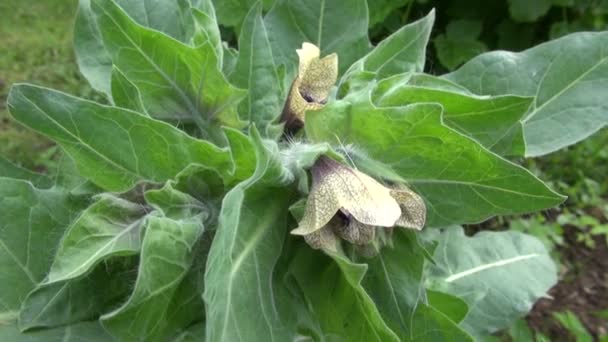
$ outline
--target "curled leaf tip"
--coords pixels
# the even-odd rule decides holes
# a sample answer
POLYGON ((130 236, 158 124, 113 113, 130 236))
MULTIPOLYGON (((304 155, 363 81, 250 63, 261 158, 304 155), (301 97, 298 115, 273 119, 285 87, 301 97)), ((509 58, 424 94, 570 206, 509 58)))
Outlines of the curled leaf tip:
POLYGON ((289 131, 296 131, 304 125, 305 111, 322 108, 327 101, 332 86, 336 83, 338 75, 338 56, 334 53, 321 58, 319 48, 313 44, 309 43, 303 43, 302 48, 296 50, 299 57, 299 63, 298 74, 292 85, 283 109, 281 120, 289 131))

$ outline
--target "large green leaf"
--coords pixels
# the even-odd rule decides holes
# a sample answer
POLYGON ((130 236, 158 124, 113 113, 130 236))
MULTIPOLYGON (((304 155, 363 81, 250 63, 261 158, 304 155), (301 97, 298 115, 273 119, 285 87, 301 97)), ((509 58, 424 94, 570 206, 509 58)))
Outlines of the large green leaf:
POLYGON ((335 102, 318 111, 307 112, 305 130, 308 137, 315 142, 323 141, 335 144, 352 144, 391 168, 407 181, 426 201, 428 213, 428 226, 440 226, 452 223, 477 222, 493 215, 521 213, 544 209, 561 203, 563 198, 551 190, 528 171, 490 152, 474 141, 443 125, 441 121, 441 106, 434 104, 418 104, 402 107, 377 108, 364 99, 351 103, 346 100, 335 102))
POLYGON ((124 200, 109 194, 97 195, 97 201, 81 214, 66 232, 60 244, 49 272, 45 280, 46 284, 56 283, 76 278, 87 273, 96 265, 102 261, 114 255, 133 255, 139 252, 141 243, 140 238, 145 222, 146 214, 148 210, 145 206, 124 200))
POLYGON ((120 107, 132 110, 142 114, 148 115, 139 90, 132 82, 127 79, 123 72, 115 66, 112 68, 111 81, 111 89, 114 105, 120 107))
POLYGON ((103 313, 115 307, 127 298, 132 288, 132 284, 135 280, 136 270, 136 257, 126 259, 111 261, 100 264, 90 273, 83 277, 66 281, 40 285, 29 293, 22 305, 19 317, 19 326, 21 330, 29 330, 33 328, 51 328, 99 318, 103 313))
POLYGON ((8 325, 0 324, 0 341, 21 342, 59 341, 105 342, 112 341, 112 337, 108 334, 98 322, 82 322, 77 324, 45 330, 40 330, 21 334, 16 325, 8 325))
POLYGON ((111 81, 112 61, 110 56, 104 46, 102 38, 94 18, 91 8, 90 0, 79 0, 79 5, 76 17, 74 31, 74 46, 76 58, 80 71, 93 88, 105 94, 111 99, 111 81))
MULTIPOLYGON (((149 216, 142 245, 140 266, 138 272, 138 277, 132 294, 128 301, 116 310, 101 317, 102 325, 115 336, 123 340, 141 339, 159 341, 163 341, 168 335, 173 335, 175 331, 167 330, 167 312, 174 296, 182 280, 186 275, 192 264, 194 246, 203 232, 202 216, 198 215, 178 220, 165 217, 149 216)), ((197 317, 184 317, 183 327, 189 326, 197 317)))
POLYGON ((316 45, 320 48, 322 56, 336 52, 339 57, 339 66, 341 73, 362 56, 371 48, 367 33, 368 27, 368 13, 366 0, 279 0, 265 18, 273 50, 275 54, 277 63, 286 65, 290 75, 295 69, 298 61, 295 49, 301 48, 302 42, 308 42, 316 45))
POLYGON ((346 77, 351 75, 360 71, 376 72, 378 78, 382 78, 400 73, 409 72, 423 72, 426 56, 426 48, 435 18, 435 14, 432 10, 427 16, 413 23, 406 25, 379 43, 374 49, 361 59, 355 63, 348 69, 346 77))
POLYGON ((467 237, 460 227, 450 227, 439 236, 439 244, 434 254, 435 265, 429 265, 429 281, 432 288, 460 297, 468 303, 470 310, 463 323, 467 330, 478 335, 491 333, 509 326, 518 318, 528 312, 536 300, 545 295, 549 288, 557 282, 556 268, 543 244, 534 237, 517 232, 481 232, 472 237, 467 237))
POLYGON ((608 31, 600 33, 576 33, 535 47, 519 53, 513 53, 501 51, 487 53, 475 58, 456 71, 445 77, 466 87, 477 94, 490 95, 512 94, 523 96, 536 96, 524 122, 524 132, 526 144, 526 156, 539 156, 555 151, 584 139, 608 124, 608 109, 605 99, 605 90, 608 86, 608 58, 605 53, 608 46, 608 31))
MULTIPOLYGON (((291 190, 280 186, 285 184, 285 172, 278 160, 278 151, 275 145, 268 150, 258 136, 257 131, 253 130, 255 138, 257 163, 255 173, 247 180, 234 187, 224 198, 217 231, 209 253, 205 278, 205 287, 204 298, 206 306, 206 335, 208 341, 281 341, 290 340, 295 337, 296 329, 289 317, 289 313, 285 312, 287 301, 282 285, 273 278, 273 271, 281 252, 285 235, 287 231, 287 221, 288 206, 292 197, 291 190)), ((287 310, 297 310, 292 307, 287 310)))
POLYGON ((408 340, 414 337, 411 324, 414 312, 420 301, 425 300, 425 293, 422 281, 425 258, 424 254, 416 241, 415 233, 411 231, 405 232, 397 227, 393 239, 393 244, 380 250, 379 254, 370 259, 361 260, 368 264, 369 269, 363 280, 363 286, 374 301, 389 327, 403 339, 408 340))
POLYGON ((21 304, 28 292, 42 281, 49 268, 57 245, 64 231, 78 212, 82 205, 70 201, 68 194, 58 189, 42 190, 34 188, 32 184, 26 181, 0 177, 0 270, 0 317, 16 316, 21 304))
MULTIPOLYGON (((337 255, 330 257, 312 249, 306 245, 302 245, 295 255, 289 271, 294 277, 307 305, 313 313, 315 322, 319 327, 318 336, 309 336, 317 340, 343 339, 349 341, 399 341, 397 335, 387 326, 371 298, 361 284, 366 273, 367 265, 353 263, 344 257, 337 255)), ((315 334, 309 327, 307 334, 315 334)))
POLYGON ((448 316, 431 305, 422 304, 417 307, 411 322, 413 326, 412 340, 416 341, 457 342, 463 341, 471 342, 475 341, 472 337, 461 328, 448 316))
POLYGON ((99 186, 112 191, 120 191, 129 189, 138 182, 146 180, 158 182, 163 182, 173 177, 189 164, 196 162, 223 172, 229 172, 231 165, 228 151, 222 150, 207 142, 192 138, 174 127, 127 110, 105 106, 47 89, 29 85, 15 85, 11 90, 8 100, 9 110, 16 120, 58 142, 75 160, 81 173, 99 186))
POLYGON ((405 74, 392 77, 379 82, 372 95, 372 100, 378 107, 386 107, 403 106, 413 103, 428 102, 441 104, 444 110, 443 115, 443 122, 452 128, 478 141, 485 147, 501 155, 514 155, 523 156, 525 152, 525 146, 521 121, 533 101, 533 97, 509 96, 480 96, 463 94, 461 91, 445 90, 442 84, 437 88, 428 81, 429 75, 424 85, 416 85, 418 78, 410 74, 405 74))
POLYGON ((165 340, 181 329, 202 318, 201 312, 192 312, 192 308, 203 310, 198 281, 203 278, 199 265, 193 267, 194 271, 190 272, 192 264, 199 252, 198 243, 204 229, 204 222, 208 215, 208 210, 205 204, 190 196, 174 189, 170 182, 161 189, 146 191, 145 200, 158 211, 146 217, 146 226, 141 249, 139 271, 133 292, 127 302, 115 310, 100 317, 104 327, 121 340, 141 339, 158 341, 165 340))
POLYGON ((249 91, 247 96, 240 106, 241 115, 248 121, 254 124, 267 136, 267 129, 271 122, 279 116, 284 102, 284 92, 282 88, 282 80, 279 74, 278 67, 274 60, 272 49, 262 16, 262 5, 258 3, 249 13, 244 22, 239 40, 239 53, 236 66, 230 77, 231 81, 236 85, 249 91))
POLYGON ((196 6, 196 8, 192 8, 192 14, 195 21, 195 33, 192 39, 194 45, 201 45, 207 43, 209 43, 213 48, 218 61, 218 66, 221 67, 224 61, 224 48, 222 43, 220 30, 218 24, 213 5, 211 0, 200 0, 196 6))
MULTIPOLYGON (((74 46, 80 71, 94 88, 106 94, 111 98, 110 76, 112 69, 112 59, 104 46, 103 39, 91 8, 91 0, 80 0, 74 31, 74 46)), ((140 1, 122 0, 115 0, 136 22, 147 27, 157 30, 185 43, 189 42, 193 35, 195 28, 194 21, 190 14, 190 3, 186 0, 169 1, 165 0, 144 0, 140 1)))
POLYGON ((134 21, 112 0, 93 0, 91 4, 94 13, 107 50, 111 56, 112 61, 141 92, 144 105, 151 116, 167 120, 195 122, 204 134, 211 134, 209 125, 214 122, 234 126, 240 125, 237 115, 237 103, 244 96, 244 92, 230 85, 219 69, 214 45, 209 41, 196 47, 188 46, 157 31, 141 26, 134 21))
POLYGON ((32 182, 33 185, 39 188, 51 188, 54 184, 53 180, 49 177, 47 175, 31 171, 15 164, 1 156, 0 157, 0 177, 19 179, 32 182))

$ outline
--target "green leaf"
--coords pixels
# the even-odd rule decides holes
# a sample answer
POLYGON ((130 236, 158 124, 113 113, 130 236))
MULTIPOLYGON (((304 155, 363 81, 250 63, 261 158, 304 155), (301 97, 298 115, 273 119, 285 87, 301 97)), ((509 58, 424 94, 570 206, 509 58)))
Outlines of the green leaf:
POLYGON ((437 52, 437 56, 442 65, 451 71, 455 68, 475 56, 487 50, 486 45, 478 40, 482 30, 482 22, 478 20, 470 20, 463 19, 450 21, 446 27, 446 33, 438 35, 434 40, 435 48, 437 52))
POLYGON ((213 45, 209 42, 193 48, 154 30, 139 25, 134 21, 117 5, 111 0, 92 0, 92 8, 104 40, 105 47, 112 57, 112 61, 141 92, 143 102, 149 114, 156 118, 167 120, 195 122, 203 133, 208 135, 212 129, 210 123, 220 123, 230 126, 240 126, 236 105, 244 97, 244 92, 230 85, 218 68, 218 62, 213 45))
POLYGON ((426 48, 435 18, 435 13, 433 9, 426 17, 405 26, 382 41, 370 52, 351 66, 348 70, 345 79, 356 73, 362 71, 367 71, 376 73, 378 78, 384 78, 398 73, 409 72, 423 72, 426 56, 426 48))
MULTIPOLYGON (((377 108, 363 100, 352 104, 345 99, 328 105, 321 110, 307 113, 305 126, 307 135, 314 143, 323 141, 335 144, 353 144, 377 160, 389 166, 404 179, 424 198, 427 205, 427 226, 443 226, 451 223, 478 222, 491 216, 535 211, 554 206, 562 202, 563 198, 551 190, 528 171, 490 152, 474 141, 443 125, 441 121, 441 106, 434 104, 415 104, 403 107, 377 108)), ((352 95, 359 99, 363 95, 352 95)))
POLYGON ((361 284, 367 269, 367 265, 353 263, 344 257, 336 255, 328 256, 312 249, 306 245, 301 244, 290 266, 290 273, 296 280, 299 288, 319 327, 320 332, 306 331, 315 340, 322 340, 340 338, 350 341, 400 341, 394 332, 387 326, 371 298, 361 284))
POLYGON ((105 342, 112 341, 111 336, 102 327, 98 322, 81 322, 76 324, 60 327, 54 329, 40 330, 24 333, 20 333, 19 329, 14 325, 4 325, 0 324, 0 340, 14 342, 28 342, 51 341, 76 341, 99 342, 105 342))
POLYGON ((54 252, 63 232, 77 214, 83 205, 71 202, 67 193, 58 189, 42 190, 34 188, 32 184, 26 181, 0 177, 0 244, 0 309, 0 316, 15 316, 27 294, 44 278, 51 264, 54 252))
POLYGON ((51 328, 99 318, 101 314, 115 307, 128 297, 135 279, 136 271, 135 257, 106 263, 98 265, 92 272, 84 277, 50 284, 42 284, 29 293, 21 308, 19 319, 19 326, 21 330, 29 330, 33 328, 51 328))
POLYGON ((379 82, 372 95, 372 100, 378 107, 391 107, 423 102, 441 104, 444 110, 443 115, 443 120, 446 125, 476 140, 485 147, 500 155, 514 155, 523 156, 525 152, 525 144, 520 120, 526 113, 533 100, 533 97, 509 96, 482 96, 468 95, 448 90, 438 89, 431 85, 428 80, 424 86, 415 85, 410 74, 398 75, 379 82))
POLYGON ((608 45, 608 32, 599 33, 576 33, 535 47, 520 53, 512 53, 501 51, 487 53, 475 58, 453 73, 446 75, 446 78, 464 86, 474 93, 485 95, 496 95, 509 94, 523 96, 535 96, 535 100, 523 122, 527 156, 540 156, 573 144, 587 137, 608 124, 608 112, 604 98, 604 90, 607 86, 608 60, 604 52, 608 45))
POLYGON ((446 315, 432 306, 422 304, 417 307, 412 320, 413 329, 412 340, 417 341, 459 342, 462 341, 473 342, 475 340, 446 315))
POLYGON ((393 12, 400 8, 414 1, 412 0, 368 0, 369 16, 369 23, 370 27, 380 23, 385 19, 393 12))
POLYGON ((205 323, 200 323, 193 325, 187 329, 182 333, 174 339, 174 342, 194 342, 201 341, 205 335, 205 323))
POLYGON ((341 74, 354 62, 369 51, 370 45, 367 32, 368 28, 368 13, 366 0, 278 0, 265 18, 266 26, 270 37, 270 41, 278 64, 286 64, 289 76, 295 72, 298 61, 295 50, 301 47, 303 42, 309 42, 319 47, 323 56, 336 52, 339 57, 339 68, 341 74))
POLYGON ((449 318, 449 319, 458 324, 465 318, 468 312, 468 305, 461 299, 457 297, 444 293, 436 291, 428 290, 426 292, 428 301, 428 305, 433 307, 435 310, 439 311, 449 318))
POLYGON ((213 48, 218 61, 218 66, 221 67, 223 60, 223 55, 224 55, 221 36, 214 8, 211 0, 200 0, 197 6, 199 8, 192 8, 192 14, 195 21, 195 25, 196 29, 195 34, 192 39, 195 45, 202 45, 206 43, 210 44, 213 48))
POLYGON ((213 169, 229 172, 231 165, 228 151, 222 150, 207 142, 191 138, 179 130, 169 125, 123 109, 104 106, 44 88, 28 85, 17 85, 12 87, 8 100, 9 110, 17 121, 57 141, 76 162, 81 173, 99 186, 111 191, 122 191, 130 188, 139 181, 163 182, 173 177, 188 165, 197 162, 213 169))
MULTIPOLYGON (((528 325, 526 320, 522 318, 518 320, 509 328, 508 333, 511 338, 512 342, 523 342, 534 341, 534 335, 532 331, 528 325)), ((539 338, 535 341, 541 342, 539 338)))
POLYGON ((111 99, 111 82, 112 60, 105 48, 103 42, 100 32, 91 9, 90 0, 79 0, 79 5, 76 17, 74 31, 74 48, 79 70, 93 88, 105 94, 111 99))
POLYGON ((142 99, 141 94, 136 86, 130 81, 126 77, 123 72, 115 66, 112 68, 111 81, 111 89, 113 101, 116 106, 131 110, 142 114, 148 116, 148 114, 142 99))
POLYGON ((545 294, 557 282, 557 274, 555 265, 541 242, 534 237, 517 232, 481 232, 472 237, 467 237, 460 227, 450 227, 439 236, 439 244, 434 254, 435 265, 429 265, 429 280, 431 288, 460 297, 468 303, 470 310, 462 324, 467 330, 476 335, 485 335, 508 327, 518 318, 526 314, 531 308, 535 301, 545 294))
POLYGON ((236 65, 238 58, 238 54, 239 54, 238 50, 235 49, 230 47, 226 44, 224 44, 223 47, 223 60, 222 71, 224 75, 228 75, 232 74, 236 65))
POLYGON ((218 15, 220 23, 225 26, 240 28, 247 15, 250 10, 256 3, 261 2, 265 10, 269 9, 276 0, 260 0, 262 1, 254 0, 213 0, 213 3, 218 15))
POLYGON ((0 177, 4 177, 8 178, 19 179, 31 182, 35 186, 38 188, 51 188, 54 184, 53 180, 46 175, 39 173, 31 171, 15 164, 1 156, 0 157, 0 177))
POLYGON ((68 229, 60 244, 49 272, 45 280, 45 284, 51 284, 76 278, 89 272, 95 265, 112 256, 118 255, 122 256, 138 254, 140 247, 140 238, 145 222, 145 218, 148 210, 145 206, 127 201, 106 193, 96 196, 96 202, 86 209, 68 229))
POLYGON ((273 278, 274 267, 280 256, 287 227, 288 208, 292 194, 289 188, 279 188, 285 181, 285 173, 278 160, 278 149, 265 147, 256 130, 252 130, 256 148, 256 171, 250 178, 234 187, 225 197, 222 204, 217 231, 209 253, 205 277, 205 289, 203 297, 206 304, 206 339, 210 341, 248 341, 252 339, 263 341, 279 341, 290 340, 295 337, 296 329, 285 311, 294 309, 286 306, 289 299, 285 295, 283 285, 273 278))
MULTIPOLYGON (((167 312, 181 282, 188 272, 192 263, 194 246, 203 232, 202 216, 196 215, 179 219, 165 217, 149 216, 142 244, 141 259, 134 290, 129 300, 116 310, 101 317, 101 321, 104 327, 114 335, 122 340, 142 339, 149 340, 165 340, 166 337, 175 333, 172 329, 168 329, 167 312)), ((190 325, 196 318, 184 316, 183 327, 190 325)))
MULTIPOLYGON (((104 44, 100 30, 92 10, 90 0, 80 0, 74 32, 74 44, 77 60, 81 71, 92 87, 104 93, 111 98, 110 76, 112 71, 112 60, 104 44)), ((195 25, 190 13, 190 3, 186 0, 178 0, 174 1, 158 0, 133 1, 128 0, 115 0, 131 18, 141 25, 157 30, 185 43, 189 42, 194 33, 195 25)))
POLYGON ((508 0, 509 6, 509 11, 513 19, 520 22, 532 22, 536 21, 543 16, 548 12, 552 5, 552 0, 535 0, 531 1, 521 0, 508 0))
POLYGON ((573 312, 568 310, 564 312, 559 312, 553 313, 554 318, 574 337, 577 342, 589 342, 593 341, 593 337, 587 330, 583 324, 573 312))
POLYGON ((248 90, 248 95, 239 107, 242 117, 261 130, 264 136, 268 136, 267 129, 280 114, 286 97, 282 88, 282 80, 278 72, 278 67, 275 63, 269 39, 262 16, 261 4, 257 3, 250 11, 243 24, 241 33, 239 37, 239 53, 235 69, 230 76, 230 80, 237 86, 248 90))
POLYGON ((406 231, 396 228, 392 246, 388 246, 380 250, 378 255, 370 259, 364 260, 368 265, 369 269, 363 281, 363 286, 372 298, 389 327, 403 339, 407 340, 411 338, 413 333, 411 324, 414 312, 421 299, 425 296, 422 282, 424 262, 425 258, 416 241, 416 236, 414 232, 406 231))
POLYGON ((476 40, 453 40, 448 38, 444 35, 439 35, 434 40, 434 45, 437 52, 437 57, 441 64, 449 70, 453 70, 470 59, 488 50, 485 44, 476 40))

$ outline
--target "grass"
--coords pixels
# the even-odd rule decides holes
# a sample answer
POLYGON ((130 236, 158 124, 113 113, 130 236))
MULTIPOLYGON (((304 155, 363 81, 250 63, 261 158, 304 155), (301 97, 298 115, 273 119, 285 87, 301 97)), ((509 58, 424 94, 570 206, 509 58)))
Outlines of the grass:
POLYGON ((77 0, 41 0, 33 1, 11 0, 1 0, 0 5, 0 12, 5 14, 0 22, 0 45, 2 49, 0 56, 0 155, 26 167, 34 169, 45 169, 54 150, 50 141, 39 135, 20 126, 12 120, 5 106, 5 100, 11 84, 19 82, 28 82, 46 86, 82 96, 93 92, 79 74, 71 45, 73 20, 77 6, 77 0))

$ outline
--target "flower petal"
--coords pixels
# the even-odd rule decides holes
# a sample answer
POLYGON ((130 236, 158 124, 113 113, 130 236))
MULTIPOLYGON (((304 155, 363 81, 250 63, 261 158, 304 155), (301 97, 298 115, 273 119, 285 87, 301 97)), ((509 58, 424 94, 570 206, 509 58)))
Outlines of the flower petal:
POLYGON ((312 110, 321 108, 326 102, 332 87, 336 83, 338 74, 338 56, 334 53, 320 59, 320 51, 318 47, 310 43, 303 43, 302 48, 296 50, 299 57, 299 65, 298 74, 291 87, 282 112, 281 122, 285 122, 286 129, 293 132, 299 130, 303 125, 306 110, 312 110))
POLYGON ((400 185, 395 189, 391 191, 391 194, 399 204, 401 211, 401 215, 395 224, 395 225, 406 228, 410 228, 418 230, 421 230, 424 226, 426 218, 426 207, 422 198, 404 185, 400 185))
POLYGON ((330 225, 307 235, 304 235, 305 242, 313 249, 321 249, 334 252, 337 252, 339 243, 339 241, 337 237, 333 231, 330 225))
POLYGON ((339 237, 353 244, 359 245, 363 245, 368 243, 372 241, 375 235, 376 227, 367 225, 354 220, 351 220, 348 224, 335 226, 334 230, 339 237))

